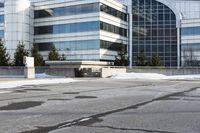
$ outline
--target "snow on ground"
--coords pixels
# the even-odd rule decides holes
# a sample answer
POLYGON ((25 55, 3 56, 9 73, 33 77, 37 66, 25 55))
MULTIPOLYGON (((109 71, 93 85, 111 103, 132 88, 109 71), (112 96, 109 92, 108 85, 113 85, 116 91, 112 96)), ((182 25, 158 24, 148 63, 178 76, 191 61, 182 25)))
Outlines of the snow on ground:
POLYGON ((0 94, 3 94, 12 93, 12 91, 0 91, 0 94))
POLYGON ((45 73, 38 73, 34 75, 36 76, 34 77, 39 78, 64 78, 64 76, 57 76, 49 75, 45 73))
POLYGON ((200 75, 181 75, 167 76, 162 74, 154 73, 118 73, 120 74, 115 74, 112 76, 110 77, 113 79, 131 79, 146 80, 161 80, 165 79, 174 80, 193 80, 200 79, 200 75))
POLYGON ((200 79, 200 74, 196 74, 198 75, 180 75, 168 76, 169 79, 180 80, 195 80, 200 79))
POLYGON ((4 76, 0 75, 0 78, 24 78, 24 76, 22 75, 2 75, 4 76))
POLYGON ((5 88, 14 88, 22 86, 31 85, 39 85, 50 84, 54 84, 67 83, 76 82, 76 80, 69 78, 60 78, 58 79, 39 79, 29 80, 25 80, 21 79, 23 80, 13 81, 5 81, 0 83, 0 89, 5 88))
POLYGON ((153 73, 118 73, 120 74, 115 74, 112 76, 111 77, 111 78, 116 79, 166 79, 167 76, 161 74, 153 73))
MULTIPOLYGON (((57 76, 49 75, 45 73, 36 73, 35 76, 35 78, 66 78, 63 76, 57 76)), ((0 74, 0 78, 24 78, 24 75, 11 75, 5 76, 7 75, 1 76, 0 74)))

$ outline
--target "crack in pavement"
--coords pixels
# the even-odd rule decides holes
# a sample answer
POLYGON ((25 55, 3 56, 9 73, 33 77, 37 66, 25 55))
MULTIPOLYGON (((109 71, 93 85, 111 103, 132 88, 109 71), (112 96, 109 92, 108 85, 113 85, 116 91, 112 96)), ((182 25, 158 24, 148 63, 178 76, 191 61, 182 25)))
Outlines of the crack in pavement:
POLYGON ((53 126, 45 127, 36 127, 38 128, 34 130, 30 130, 22 132, 20 133, 48 133, 48 132, 63 128, 67 127, 76 126, 89 126, 95 123, 98 123, 104 121, 101 119, 100 118, 116 113, 131 109, 138 109, 138 108, 146 105, 153 102, 169 98, 169 97, 179 95, 183 93, 185 93, 196 90, 196 89, 200 88, 200 87, 195 87, 181 92, 177 92, 165 95, 158 98, 153 99, 143 102, 133 105, 123 108, 113 110, 98 114, 92 115, 87 117, 83 117, 69 122, 64 122, 53 126))
POLYGON ((160 130, 155 130, 141 129, 127 128, 121 128, 110 126, 88 126, 86 127, 99 128, 106 128, 115 130, 128 131, 140 131, 150 133, 175 133, 177 132, 172 132, 160 130))

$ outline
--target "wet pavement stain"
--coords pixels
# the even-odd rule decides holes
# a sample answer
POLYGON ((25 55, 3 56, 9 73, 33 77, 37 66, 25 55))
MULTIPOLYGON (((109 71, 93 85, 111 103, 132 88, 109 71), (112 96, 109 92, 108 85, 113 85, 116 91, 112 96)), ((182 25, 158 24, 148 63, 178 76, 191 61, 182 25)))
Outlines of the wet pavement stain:
POLYGON ((77 96, 74 98, 81 99, 94 99, 99 97, 93 96, 77 96))
POLYGON ((68 101, 73 99, 62 99, 56 98, 54 99, 48 99, 48 101, 68 101))
POLYGON ((185 98, 180 100, 189 101, 200 101, 200 99, 193 99, 185 98))
POLYGON ((22 90, 29 91, 51 91, 48 89, 24 89, 22 90))
POLYGON ((0 107, 0 110, 3 110, 1 111, 6 110, 22 110, 34 107, 42 105, 44 102, 38 101, 24 101, 26 102, 22 102, 12 103, 8 105, 0 107))
POLYGON ((27 91, 23 90, 16 90, 11 93, 27 93, 27 91))
POLYGON ((19 90, 15 90, 11 93, 26 93, 30 91, 40 91, 38 92, 47 91, 51 91, 48 89, 23 89, 19 90))
POLYGON ((65 92, 62 94, 80 94, 80 92, 65 92))

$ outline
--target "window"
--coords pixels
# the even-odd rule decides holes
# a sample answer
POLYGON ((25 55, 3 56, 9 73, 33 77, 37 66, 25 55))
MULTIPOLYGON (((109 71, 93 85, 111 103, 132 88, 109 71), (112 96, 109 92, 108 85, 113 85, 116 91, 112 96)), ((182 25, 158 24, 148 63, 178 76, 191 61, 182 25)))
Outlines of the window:
POLYGON ((62 7, 49 9, 37 10, 34 12, 35 18, 53 17, 62 16, 74 15, 83 14, 97 12, 100 10, 99 7, 99 3, 90 3, 92 4, 87 4, 72 6, 62 7))
POLYGON ((127 29, 121 28, 107 23, 103 22, 101 22, 100 25, 100 29, 106 31, 121 35, 122 36, 128 37, 127 36, 127 29))
POLYGON ((187 28, 182 28, 181 30, 181 34, 184 36, 191 36, 196 35, 200 35, 200 27, 185 27, 187 28))
POLYGON ((99 29, 99 22, 97 21, 92 21, 94 22, 89 22, 77 23, 65 24, 57 25, 43 26, 39 27, 35 27, 34 30, 35 35, 46 34, 53 34, 70 33, 79 32, 94 31, 98 31, 99 29))
POLYGON ((100 42, 100 48, 105 49, 111 50, 114 51, 123 51, 121 50, 126 51, 127 51, 127 45, 120 43, 111 42, 102 40, 100 42))
POLYGON ((40 43, 36 43, 37 47, 38 45, 39 51, 50 51, 53 46, 55 46, 57 50, 61 50, 60 51, 64 50, 68 51, 66 50, 96 50, 100 48, 99 40, 83 40, 79 41, 66 41, 56 42, 40 43))
POLYGON ((101 3, 100 6, 100 10, 103 12, 111 15, 119 18, 125 21, 127 21, 127 14, 117 10, 113 8, 101 3))
POLYGON ((0 23, 4 23, 4 15, 0 15, 0 23))
POLYGON ((4 38, 4 30, 0 30, 0 38, 4 38))

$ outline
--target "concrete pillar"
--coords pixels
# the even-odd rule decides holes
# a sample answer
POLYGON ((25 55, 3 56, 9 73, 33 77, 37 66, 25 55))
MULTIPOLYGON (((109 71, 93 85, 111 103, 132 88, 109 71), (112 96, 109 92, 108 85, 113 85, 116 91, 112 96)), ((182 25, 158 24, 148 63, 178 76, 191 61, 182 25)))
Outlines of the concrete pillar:
POLYGON ((34 58, 32 57, 24 57, 24 61, 23 59, 25 65, 24 72, 24 77, 28 79, 34 79, 35 77, 35 71, 34 62, 34 58))
POLYGON ((24 77, 28 79, 34 79, 35 77, 35 68, 33 67, 25 67, 24 70, 24 77))

